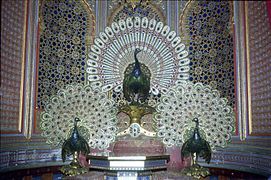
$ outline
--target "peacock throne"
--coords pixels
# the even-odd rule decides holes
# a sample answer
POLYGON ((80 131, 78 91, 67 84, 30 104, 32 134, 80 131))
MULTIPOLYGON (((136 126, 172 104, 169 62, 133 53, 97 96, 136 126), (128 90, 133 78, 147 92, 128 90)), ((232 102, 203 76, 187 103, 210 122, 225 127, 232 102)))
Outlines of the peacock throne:
MULTIPOLYGON (((167 154, 166 149, 174 146, 179 148, 183 156, 191 156, 194 167, 198 167, 198 157, 203 157, 209 163, 211 159, 211 152, 218 147, 224 147, 230 142, 231 136, 234 131, 234 118, 233 111, 226 99, 221 97, 219 92, 207 85, 200 83, 195 84, 189 81, 189 63, 188 52, 175 31, 170 30, 169 26, 155 20, 144 17, 128 17, 127 19, 114 22, 95 38, 88 55, 87 65, 88 85, 75 84, 69 85, 58 92, 46 105, 45 112, 41 114, 41 129, 48 142, 54 146, 61 146, 71 135, 75 118, 81 119, 77 123, 78 132, 86 141, 92 150, 97 149, 104 152, 112 152, 106 156, 118 155, 116 156, 159 155, 167 154)), ((186 173, 196 177, 207 175, 201 172, 201 168, 195 168, 191 171, 200 171, 196 174, 186 173)))

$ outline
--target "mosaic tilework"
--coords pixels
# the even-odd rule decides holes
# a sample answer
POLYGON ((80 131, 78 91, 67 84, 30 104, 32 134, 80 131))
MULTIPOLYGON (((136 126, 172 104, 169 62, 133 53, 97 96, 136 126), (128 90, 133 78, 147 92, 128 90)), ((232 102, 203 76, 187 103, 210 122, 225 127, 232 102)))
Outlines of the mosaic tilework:
POLYGON ((202 82, 203 84, 207 84, 220 91, 222 97, 226 97, 232 107, 235 103, 234 84, 234 69, 233 46, 233 39, 231 23, 231 7, 229 2, 225 1, 218 2, 210 1, 193 1, 188 4, 181 17, 180 26, 181 35, 187 43, 190 54, 191 66, 190 75, 190 80, 194 82, 202 82))
POLYGON ((265 1, 258 1, 256 2, 248 2, 248 19, 249 39, 250 73, 251 97, 252 121, 252 133, 263 134, 269 133, 270 135, 271 129, 271 57, 271 28, 268 19, 266 5, 265 1))
POLYGON ((20 104, 20 96, 21 78, 22 68, 24 60, 24 48, 25 30, 24 32, 25 20, 26 5, 25 1, 1 1, 1 75, 0 104, 0 109, 1 113, 0 117, 1 125, 1 131, 18 131, 20 104))
POLYGON ((92 24, 88 21, 89 13, 84 6, 83 1, 78 1, 74 0, 68 1, 48 1, 50 0, 44 2, 42 9, 41 19, 42 27, 41 26, 42 31, 40 37, 39 65, 38 74, 38 91, 37 104, 39 108, 43 109, 45 103, 51 95, 56 93, 61 88, 70 83, 75 82, 84 84, 86 80, 85 73, 85 60, 87 56, 87 46, 89 43, 89 29, 93 30, 92 24))

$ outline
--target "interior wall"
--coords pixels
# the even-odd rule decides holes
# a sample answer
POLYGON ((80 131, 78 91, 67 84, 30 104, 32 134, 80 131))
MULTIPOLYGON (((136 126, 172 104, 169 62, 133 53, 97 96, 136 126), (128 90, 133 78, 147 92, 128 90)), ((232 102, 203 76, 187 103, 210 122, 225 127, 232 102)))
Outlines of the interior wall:
POLYGON ((234 2, 234 9, 235 43, 235 52, 236 64, 235 68, 237 77, 235 80, 236 86, 237 108, 239 113, 237 113, 239 137, 234 137, 229 147, 220 150, 214 153, 212 157, 216 163, 211 166, 214 166, 238 169, 244 171, 253 172, 266 175, 270 175, 270 135, 270 97, 268 89, 270 88, 269 83, 271 79, 270 72, 270 59, 268 57, 270 53, 270 42, 270 36, 268 36, 271 31, 269 20, 267 14, 267 7, 265 1, 257 2, 234 2))
MULTIPOLYGON (((88 45, 92 43, 93 39, 112 22, 129 16, 129 12, 125 11, 122 4, 115 0, 109 1, 82 0, 77 8, 67 9, 63 5, 61 9, 54 9, 54 1, 44 1, 34 2, 25 0, 18 2, 14 1, 10 2, 1 1, 1 138, 0 169, 3 171, 40 165, 50 165, 61 164, 60 149, 51 149, 40 134, 39 127, 39 114, 42 110, 41 102, 66 84, 72 82, 65 79, 68 75, 72 79, 79 71, 84 77, 84 67, 81 63, 87 58, 88 50, 88 45), (84 52, 85 56, 77 58, 76 51, 65 51, 63 55, 59 50, 71 44, 72 50, 81 49, 84 41, 84 48, 80 53, 84 52), (69 12, 74 18, 79 12, 81 18, 88 16, 79 25, 69 18, 69 12), (64 71, 67 75, 60 78, 55 78, 61 71, 60 65, 64 66, 64 71), (76 37, 66 35, 69 30, 72 35, 85 32, 84 37, 80 36, 76 37), (61 31, 65 38, 61 39, 61 31), (54 41, 60 45, 53 45, 54 41), (73 59, 71 63, 66 62, 73 59), (80 68, 77 64, 81 64, 80 68)), ((270 174, 271 165, 270 148, 270 94, 270 61, 270 29, 265 2, 237 2, 233 4, 213 4, 205 2, 195 2, 190 4, 185 1, 153 1, 147 10, 137 13, 143 17, 145 11, 150 18, 154 17, 168 25, 180 35, 185 43, 190 53, 191 63, 191 80, 195 82, 202 82, 220 90, 223 97, 227 97, 236 113, 236 133, 230 146, 213 153, 212 160, 208 166, 215 167, 231 168, 258 173, 270 174), (217 11, 222 9, 226 12, 222 18, 217 11)), ((86 83, 85 79, 79 81, 86 83)))

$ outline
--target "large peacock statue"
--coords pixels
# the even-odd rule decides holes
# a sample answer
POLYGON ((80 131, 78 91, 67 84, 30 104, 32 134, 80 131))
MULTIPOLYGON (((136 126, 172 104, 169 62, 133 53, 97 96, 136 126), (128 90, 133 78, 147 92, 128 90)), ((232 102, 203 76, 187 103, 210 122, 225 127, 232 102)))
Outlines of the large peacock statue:
POLYGON ((87 62, 87 66, 88 79, 91 87, 102 89, 102 92, 108 92, 118 105, 121 111, 127 114, 130 118, 130 122, 125 121, 123 124, 127 124, 118 135, 124 135, 129 134, 133 137, 137 137, 142 133, 148 136, 155 136, 156 132, 149 130, 142 128, 141 118, 147 114, 153 113, 154 106, 159 100, 160 94, 165 94, 172 85, 177 84, 181 84, 189 78, 189 64, 188 53, 185 49, 185 45, 181 42, 181 38, 177 36, 176 32, 170 30, 170 27, 162 22, 158 22, 154 19, 136 17, 132 18, 128 17, 117 22, 113 22, 111 26, 106 27, 104 32, 102 32, 94 40, 94 44, 91 46, 87 62), (151 101, 149 97, 154 97, 151 101), (137 105, 134 104, 141 104, 140 107, 137 105))
POLYGON ((137 55, 141 50, 137 48, 136 47, 134 54, 135 63, 133 64, 134 68, 133 68, 132 72, 125 72, 123 83, 123 93, 126 100, 138 103, 140 102, 138 101, 145 102, 149 94, 150 88, 150 78, 147 74, 142 71, 140 66, 141 64, 138 60, 137 55))
POLYGON ((137 54, 136 58, 140 59, 139 68, 150 77, 150 92, 154 94, 165 93, 168 89, 176 83, 180 84, 181 83, 189 78, 189 64, 188 53, 185 49, 185 45, 181 42, 181 38, 177 36, 176 31, 170 31, 170 27, 162 22, 158 22, 154 19, 136 17, 132 18, 128 18, 117 22, 113 22, 111 26, 106 27, 104 32, 102 32, 94 39, 94 43, 91 47, 87 62, 87 66, 88 79, 92 87, 100 87, 103 92, 112 91, 122 93, 123 89, 123 82, 126 75, 125 71, 128 72, 132 71, 134 67, 129 65, 135 62, 135 58, 134 55, 137 54), (140 49, 142 51, 138 54, 136 49, 140 49))

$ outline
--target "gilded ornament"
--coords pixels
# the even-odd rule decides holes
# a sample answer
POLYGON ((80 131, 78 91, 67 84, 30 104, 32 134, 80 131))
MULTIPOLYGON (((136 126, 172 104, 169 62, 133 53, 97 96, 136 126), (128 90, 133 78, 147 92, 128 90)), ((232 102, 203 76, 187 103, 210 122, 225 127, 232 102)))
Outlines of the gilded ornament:
POLYGON ((45 14, 45 19, 49 21, 52 20, 52 15, 50 14, 45 14))
POLYGON ((81 8, 79 6, 75 6, 73 9, 73 12, 78 15, 81 11, 81 8))
POLYGON ((206 177, 210 175, 209 169, 201 166, 198 164, 193 164, 193 165, 184 169, 183 169, 181 173, 187 176, 190 176, 194 178, 199 179, 206 177))
POLYGON ((216 21, 215 17, 210 17, 208 23, 210 27, 211 25, 211 27, 216 25, 216 21))
POLYGON ((66 20, 64 18, 60 18, 58 21, 58 25, 64 27, 66 26, 66 20))
POLYGON ((61 42, 65 42, 66 39, 64 34, 63 33, 59 33, 58 36, 58 40, 61 42))
POLYGON ((72 41, 75 45, 76 43, 76 45, 81 43, 81 41, 79 37, 77 36, 73 36, 72 41))
POLYGON ((200 75, 202 74, 202 67, 199 66, 195 68, 195 74, 200 75))
POLYGON ((51 83, 50 82, 48 79, 43 81, 43 85, 45 88, 49 88, 51 83))
POLYGON ((45 28, 43 31, 43 34, 48 37, 52 36, 51 35, 51 31, 49 29, 45 28))
POLYGON ((217 88, 217 81, 213 80, 215 81, 212 81, 210 82, 210 86, 215 89, 217 88))
POLYGON ((49 55, 51 52, 51 48, 47 46, 43 48, 43 53, 47 55, 49 55))
POLYGON ((214 57, 216 57, 216 52, 217 54, 216 49, 210 49, 209 54, 209 56, 213 58, 214 57))
POLYGON ((73 34, 73 31, 69 28, 67 28, 66 31, 67 34, 73 34))
POLYGON ((117 22, 120 20, 124 20, 128 18, 129 17, 139 17, 141 18, 146 17, 149 19, 155 19, 156 21, 160 21, 164 23, 165 23, 166 19, 163 12, 164 7, 162 1, 138 1, 133 0, 128 2, 126 1, 121 1, 117 3, 116 2, 112 2, 112 4, 116 4, 114 5, 114 9, 112 5, 109 5, 109 8, 112 9, 111 15, 109 17, 108 22, 107 20, 108 24, 112 24, 113 22, 117 22))
POLYGON ((200 5, 199 7, 196 3, 194 7, 194 11, 197 15, 198 14, 200 13, 202 9, 200 5))
POLYGON ((211 41, 215 41, 216 39, 216 35, 217 37, 216 33, 210 33, 208 37, 209 40, 211 41))
MULTIPOLYGON (((210 29, 204 28, 199 30, 203 32, 201 33, 205 36, 210 33, 209 30, 210 29)), ((205 44, 206 44, 206 41, 202 42, 205 44)))
POLYGON ((74 65, 71 69, 71 73, 74 75, 78 75, 80 72, 79 68, 75 66, 74 65))
POLYGON ((217 69, 216 65, 213 64, 209 66, 209 72, 213 74, 214 72, 215 74, 217 69))
POLYGON ((202 36, 196 36, 195 39, 195 43, 197 44, 201 44, 202 42, 202 36))
POLYGON ((231 84, 231 83, 230 79, 224 79, 223 83, 225 87, 229 87, 231 84))
POLYGON ((198 29, 200 29, 202 25, 201 21, 197 21, 194 23, 194 27, 198 29))
POLYGON ((79 29, 81 25, 80 22, 74 21, 73 24, 73 28, 75 29, 79 29))
POLYGON ((67 65, 70 65, 74 63, 70 60, 72 59, 65 59, 64 63, 67 65))
POLYGON ((64 66, 62 65, 58 65, 57 67, 57 71, 59 74, 63 74, 65 70, 64 66))
POLYGON ((133 137, 137 137, 141 134, 143 134, 147 136, 152 136, 152 137, 156 135, 156 133, 154 132, 149 131, 143 128, 143 124, 141 121, 141 120, 143 116, 149 114, 151 114, 156 111, 155 110, 154 108, 147 105, 141 105, 138 104, 134 105, 126 105, 122 106, 119 108, 119 112, 122 112, 128 115, 130 119, 129 125, 128 128, 118 133, 118 136, 121 136, 129 134, 133 137))
POLYGON ((50 62, 46 62, 43 64, 43 68, 49 70, 47 69, 51 69, 52 66, 51 66, 50 62))
POLYGON ((62 80, 58 80, 56 83, 57 87, 62 88, 64 87, 64 82, 62 80))
POLYGON ((41 97, 44 102, 47 102, 49 100, 49 96, 45 94, 41 97))
POLYGON ((61 3, 63 2, 59 3, 59 8, 61 11, 65 11, 67 8, 65 4, 66 3, 61 3))
POLYGON ((57 54, 57 55, 59 58, 63 58, 65 55, 65 51, 62 49, 58 49, 57 54))
POLYGON ((208 5, 208 9, 210 10, 214 10, 214 9, 216 5, 215 3, 217 2, 209 2, 208 5))
POLYGON ((78 152, 75 152, 73 155, 73 159, 71 163, 69 165, 65 165, 60 168, 60 171, 66 176, 74 176, 82 174, 89 172, 89 169, 86 167, 82 167, 78 161, 78 152))
POLYGON ((39 78, 37 102, 39 108, 43 109, 45 104, 40 98, 44 94, 51 96, 53 92, 59 91, 56 82, 58 79, 62 80, 65 84, 69 84, 73 82, 80 83, 85 83, 86 77, 83 70, 81 71, 84 65, 87 53, 87 49, 86 44, 81 42, 81 38, 88 38, 94 35, 95 27, 94 15, 91 9, 87 5, 85 1, 67 1, 61 0, 60 2, 47 0, 42 2, 40 9, 41 15, 41 26, 44 26, 45 32, 41 34, 40 39, 39 78), (43 89, 42 83, 44 79, 49 79, 51 83, 50 89, 43 89), (80 73, 74 77, 70 70, 72 66, 78 66, 80 73), (43 69, 43 63, 49 61, 50 61, 55 68, 47 69, 43 69), (65 67, 66 70, 59 77, 58 72, 57 65, 61 65, 65 67), (75 50, 79 52, 79 57, 78 53, 73 56, 72 52, 75 50), (75 15, 74 8, 81 12, 75 15), (74 36, 79 37, 80 41, 77 40, 79 38, 73 39, 74 36), (77 29, 74 29, 74 23, 77 29), (78 57, 77 59, 73 59, 73 57, 78 57), (51 7, 47 5, 51 3, 51 7))
POLYGON ((72 58, 75 59, 79 59, 80 55, 78 51, 74 50, 72 53, 72 58))

